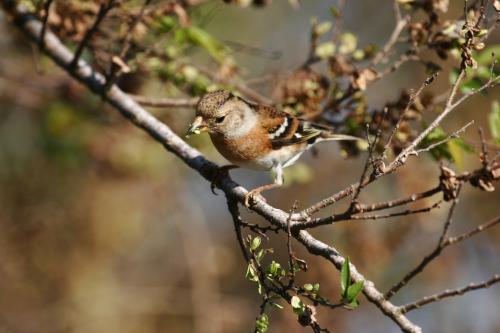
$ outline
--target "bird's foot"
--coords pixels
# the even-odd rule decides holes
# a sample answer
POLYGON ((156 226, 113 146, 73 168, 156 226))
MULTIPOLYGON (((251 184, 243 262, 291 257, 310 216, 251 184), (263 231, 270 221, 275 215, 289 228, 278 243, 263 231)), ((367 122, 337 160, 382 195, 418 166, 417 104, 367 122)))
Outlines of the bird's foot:
POLYGON ((238 168, 240 166, 234 165, 227 165, 219 167, 216 171, 215 171, 211 181, 210 188, 213 194, 217 195, 216 191, 215 190, 217 186, 223 178, 229 175, 228 172, 232 169, 238 168))
POLYGON ((248 192, 245 196, 244 200, 244 204, 248 209, 256 204, 256 200, 258 197, 265 202, 266 201, 264 197, 259 193, 261 193, 263 189, 261 188, 257 188, 248 192))

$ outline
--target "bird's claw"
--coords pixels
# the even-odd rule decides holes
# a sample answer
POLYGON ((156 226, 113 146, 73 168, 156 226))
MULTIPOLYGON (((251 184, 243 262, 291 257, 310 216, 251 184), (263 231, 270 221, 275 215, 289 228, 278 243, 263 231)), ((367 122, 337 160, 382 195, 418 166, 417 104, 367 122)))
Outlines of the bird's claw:
POLYGON ((256 204, 257 197, 260 197, 261 200, 266 201, 264 197, 259 193, 262 192, 258 189, 256 189, 249 191, 245 196, 244 200, 244 204, 248 209, 256 204))
POLYGON ((221 179, 229 175, 228 172, 232 169, 238 168, 238 166, 234 165, 226 165, 218 168, 214 173, 210 186, 211 191, 214 195, 218 195, 215 191, 216 188, 221 179))

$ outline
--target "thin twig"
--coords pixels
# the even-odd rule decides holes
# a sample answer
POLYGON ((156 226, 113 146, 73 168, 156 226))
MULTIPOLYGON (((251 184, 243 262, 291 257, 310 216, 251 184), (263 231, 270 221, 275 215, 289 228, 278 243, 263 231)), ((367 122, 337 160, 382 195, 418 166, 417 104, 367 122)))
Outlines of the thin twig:
POLYGON ((405 64, 410 61, 420 61, 421 59, 419 55, 415 54, 415 52, 410 52, 412 53, 405 53, 399 56, 399 58, 395 60, 387 67, 377 72, 376 78, 372 81, 369 83, 372 83, 383 78, 384 77, 394 72, 400 68, 405 64))
POLYGON ((247 252, 244 242, 241 229, 242 221, 239 211, 238 206, 238 201, 234 197, 227 195, 226 197, 228 209, 232 217, 236 235, 239 246, 242 252, 242 254, 246 262, 248 263, 250 259, 249 255, 247 252))
POLYGON ((399 2, 396 0, 394 0, 393 5, 393 9, 396 22, 395 27, 389 39, 383 47, 381 51, 377 53, 372 61, 372 65, 375 65, 381 62, 386 57, 397 42, 403 30, 404 30, 408 23, 409 18, 407 17, 403 18, 399 6, 399 2))
POLYGON ((415 150, 415 154, 419 154, 424 152, 428 152, 437 147, 453 139, 459 138, 461 133, 465 132, 466 129, 473 124, 474 124, 474 121, 471 121, 445 138, 426 147, 421 149, 415 150))
POLYGON ((456 207, 459 201, 459 197, 462 187, 460 184, 457 190, 456 197, 453 199, 452 204, 449 210, 446 222, 445 223, 440 237, 438 242, 438 246, 441 247, 443 246, 447 238, 448 232, 451 225, 453 221, 453 215, 456 207))
POLYGON ((480 283, 471 283, 468 285, 459 289, 449 290, 431 296, 427 296, 420 299, 412 303, 407 304, 400 307, 400 310, 403 314, 431 303, 440 301, 446 298, 458 296, 462 295, 466 293, 474 290, 487 288, 499 282, 500 282, 500 275, 496 274, 488 280, 480 283))
POLYGON ((337 9, 338 15, 336 18, 336 20, 334 28, 332 35, 332 40, 336 43, 338 43, 339 37, 341 35, 343 28, 344 16, 346 4, 346 0, 339 0, 338 3, 338 7, 337 9))
MULTIPOLYGON (((348 196, 352 194, 359 185, 360 187, 360 182, 353 184, 329 197, 324 199, 309 207, 305 209, 299 213, 300 217, 305 220, 315 213, 331 205, 348 196)), ((365 186, 368 182, 366 182, 361 185, 365 186)))
POLYGON ((359 215, 351 216, 350 219, 353 220, 375 220, 384 219, 403 216, 412 215, 421 213, 428 212, 436 208, 439 208, 442 201, 438 201, 431 206, 413 210, 411 209, 406 210, 392 213, 376 215, 359 215))
POLYGON ((199 100, 199 97, 187 98, 163 98, 149 97, 138 95, 133 95, 129 94, 136 102, 144 106, 158 108, 182 107, 191 108, 196 106, 199 100))
POLYGON ((481 159, 484 168, 485 167, 486 168, 489 164, 489 155, 485 137, 484 138, 484 133, 482 128, 480 127, 478 128, 479 138, 480 136, 482 154, 481 159))
POLYGON ((444 242, 443 244, 446 246, 452 245, 461 242, 470 238, 500 223, 500 216, 499 216, 495 218, 470 230, 470 231, 463 233, 457 236, 447 238, 444 242))
POLYGON ((422 199, 430 197, 442 191, 441 190, 440 185, 436 187, 431 189, 420 193, 416 193, 404 198, 377 203, 371 204, 358 204, 358 213, 367 212, 382 210, 392 208, 410 203, 415 202, 422 199))
POLYGON ((44 15, 42 19, 42 27, 39 44, 39 49, 42 50, 44 46, 45 35, 47 28, 50 9, 50 8, 53 2, 53 0, 46 0, 43 7, 44 11, 44 15))
POLYGON ((110 10, 114 7, 114 0, 109 0, 106 2, 101 3, 97 16, 93 24, 86 32, 83 38, 77 47, 75 51, 73 59, 69 65, 70 68, 75 68, 77 65, 83 51, 93 35, 96 33, 102 21, 110 10))
MULTIPOLYGON (((121 61, 125 61, 128 52, 130 48, 131 42, 133 35, 133 33, 138 23, 141 21, 147 6, 150 4, 151 0, 145 0, 138 14, 137 14, 128 28, 120 51, 118 57, 121 61)), ((115 82, 120 70, 120 66, 116 62, 112 61, 109 73, 107 75, 107 84, 106 82, 107 87, 111 86, 115 82)))
POLYGON ((454 207, 453 205, 451 210, 450 208, 450 213, 444 227, 438 244, 434 250, 422 259, 422 261, 413 269, 408 273, 405 276, 402 280, 397 283, 384 295, 385 299, 389 299, 398 291, 417 275, 422 272, 427 265, 440 255, 445 248, 451 245, 456 244, 480 233, 500 223, 500 216, 476 227, 469 231, 454 237, 443 238, 442 235, 448 232, 447 231, 451 222, 451 214, 453 214, 454 207))
POLYGON ((456 206, 458 202, 458 196, 454 199, 451 206, 449 210, 447 219, 444 224, 442 233, 435 249, 428 255, 413 269, 404 276, 399 282, 395 284, 385 293, 384 298, 389 299, 393 296, 412 279, 424 270, 425 267, 433 260, 441 254, 442 250, 448 245, 445 245, 445 238, 452 222, 452 217, 456 206))
POLYGON ((413 105, 424 89, 434 81, 438 74, 436 73, 426 79, 420 86, 415 93, 411 94, 410 98, 405 108, 401 113, 397 122, 390 134, 384 147, 383 155, 385 155, 389 148, 391 144, 394 137, 399 129, 401 125, 404 120, 407 113, 413 105))
POLYGON ((381 119, 377 126, 374 140, 371 143, 369 136, 369 124, 367 124, 367 130, 366 137, 369 145, 367 157, 364 164, 363 170, 360 177, 359 184, 356 188, 350 204, 349 210, 352 212, 358 212, 357 204, 358 205, 357 201, 362 189, 364 188, 363 184, 365 183, 365 179, 370 165, 374 162, 374 154, 377 143, 381 136, 382 131, 381 130, 381 126, 384 121, 386 116, 388 112, 388 108, 385 108, 381 119))
POLYGON ((290 211, 289 216, 287 220, 287 247, 289 259, 289 264, 291 275, 289 283, 290 286, 293 285, 294 280, 295 276, 295 256, 292 249, 291 239, 292 237, 290 223, 291 225, 291 218, 293 214, 297 208, 298 204, 298 201, 295 201, 291 210, 290 211))
POLYGON ((266 239, 269 239, 269 236, 267 234, 268 232, 279 233, 280 230, 283 230, 279 227, 274 225, 262 225, 241 221, 241 225, 246 228, 247 228, 254 233, 259 235, 266 239))
POLYGON ((415 139, 389 164, 388 169, 391 171, 404 164, 408 156, 414 152, 416 146, 430 133, 435 129, 450 112, 454 110, 454 108, 451 104, 458 89, 460 83, 465 75, 465 69, 462 68, 455 82, 454 83, 446 104, 446 106, 442 113, 437 117, 434 120, 419 136, 415 139))

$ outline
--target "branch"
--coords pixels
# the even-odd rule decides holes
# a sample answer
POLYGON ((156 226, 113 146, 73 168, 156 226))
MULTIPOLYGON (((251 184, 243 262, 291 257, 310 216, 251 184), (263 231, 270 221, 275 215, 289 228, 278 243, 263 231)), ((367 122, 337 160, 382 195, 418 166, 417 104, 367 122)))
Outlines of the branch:
POLYGON ((396 22, 394 29, 389 39, 386 43, 382 49, 374 58, 371 65, 376 65, 386 58, 389 53, 394 46, 397 42, 403 30, 404 30, 408 23, 409 18, 407 17, 403 18, 400 10, 398 1, 394 0, 393 6, 394 10, 394 14, 396 22))
POLYGON ((112 61, 109 73, 107 75, 107 82, 106 84, 108 88, 112 83, 116 82, 118 76, 122 70, 123 65, 121 66, 122 63, 128 68, 125 63, 126 57, 131 45, 131 41, 133 37, 133 33, 136 27, 142 19, 145 12, 146 8, 151 2, 151 0, 145 0, 138 14, 137 14, 128 28, 120 51, 116 57, 115 55, 112 59, 116 59, 114 58, 117 57, 117 61, 112 61))
MULTIPOLYGON (((71 76, 79 81, 114 107, 125 117, 137 126, 145 131, 153 138, 164 146, 167 150, 175 155, 187 165, 194 169, 207 180, 211 181, 218 168, 216 164, 204 158, 201 153, 187 144, 167 126, 156 119, 139 105, 134 100, 115 85, 111 85, 107 91, 104 77, 83 60, 79 61, 79 67, 70 67, 74 56, 68 49, 53 33, 47 31, 45 53, 71 76)), ((357 270, 355 266, 351 264, 351 274, 354 281, 366 280, 365 285, 363 292, 369 301, 373 303, 387 316, 391 319, 405 332, 421 332, 421 329, 400 312, 398 307, 383 299, 382 293, 375 288, 373 282, 367 281, 357 270)), ((1 0, 4 9, 14 18, 14 24, 32 40, 38 43, 43 23, 12 0, 1 0)), ((322 256, 332 262, 339 271, 344 259, 334 248, 327 245, 314 238, 307 231, 301 231, 294 237, 305 246, 310 253, 322 256)), ((257 200, 252 209, 271 223, 278 226, 283 230, 286 230, 289 214, 267 204, 262 200, 257 200)), ((240 203, 244 203, 244 198, 248 191, 231 180, 229 176, 224 176, 220 182, 220 187, 227 195, 237 199, 240 203)))
POLYGON ((394 200, 366 205, 367 204, 359 204, 357 208, 358 209, 358 213, 375 211, 388 209, 399 206, 418 201, 432 196, 442 191, 439 185, 436 187, 431 189, 420 193, 413 194, 408 197, 394 200))
POLYGON ((372 220, 385 219, 389 218, 396 217, 411 215, 428 212, 436 208, 439 208, 442 201, 437 202, 431 206, 413 210, 411 209, 406 210, 392 213, 375 215, 359 215, 351 216, 350 219, 353 220, 372 220))
POLYGON ((443 230, 437 245, 435 249, 421 261, 419 265, 418 265, 408 273, 397 283, 384 295, 386 299, 390 299, 394 295, 411 280, 420 273, 421 273, 428 264, 437 257, 439 256, 442 251, 447 245, 445 245, 445 238, 447 234, 452 221, 453 214, 456 206, 458 202, 458 197, 454 199, 452 204, 449 210, 447 219, 443 226, 443 230))
POLYGON ((44 14, 42 20, 42 28, 40 36, 39 47, 41 49, 43 49, 44 44, 45 34, 47 28, 50 9, 50 8, 53 2, 53 0, 46 0, 44 4, 43 5, 44 14))
POLYGON ((385 155, 391 144, 393 139, 400 127, 408 111, 412 107, 416 100, 421 94, 425 88, 433 82, 437 76, 437 74, 433 74, 433 75, 429 77, 423 82, 415 93, 411 94, 410 99, 407 104, 405 108, 401 113, 398 120, 389 137, 384 147, 383 155, 385 155))
MULTIPOLYGON (((406 318, 400 311, 399 307, 384 299, 383 294, 375 288, 374 283, 364 278, 364 276, 359 273, 354 265, 350 264, 350 269, 351 277, 354 282, 364 281, 364 286, 363 293, 369 301, 379 308, 382 312, 396 322, 403 332, 421 332, 421 329, 406 318)), ((307 232, 303 230, 298 233, 296 239, 305 246, 310 253, 323 257, 329 261, 339 270, 340 270, 345 259, 340 255, 336 249, 314 238, 307 232)))
POLYGON ((158 108, 182 107, 191 108, 196 106, 200 98, 195 97, 191 98, 162 98, 148 97, 137 95, 133 95, 129 94, 129 96, 133 98, 136 102, 144 106, 158 108))
POLYGON ((243 223, 239 212, 238 205, 238 201, 234 198, 230 196, 226 197, 228 209, 232 217, 236 235, 243 256, 246 262, 249 263, 250 259, 245 246, 242 234, 241 227, 243 223))
POLYGON ((500 275, 496 274, 493 277, 486 281, 479 283, 471 283, 465 287, 453 290, 447 290, 441 293, 430 296, 423 297, 419 300, 412 303, 407 304, 401 307, 401 311, 403 314, 431 303, 440 301, 446 298, 458 296, 462 295, 466 293, 474 290, 487 288, 496 283, 500 282, 500 275))
MULTIPOLYGON (((114 5, 114 0, 109 0, 105 3, 101 3, 97 16, 92 26, 88 29, 83 38, 79 44, 75 52, 72 60, 69 65, 69 67, 73 68, 77 65, 83 51, 86 45, 87 45, 94 33, 96 33, 102 21, 110 10, 111 10, 114 5)), ((8 3, 9 1, 3 1, 8 3)))
POLYGON ((500 216, 490 221, 480 225, 474 228, 469 231, 454 237, 445 238, 451 222, 451 217, 453 213, 455 204, 451 206, 447 221, 444 226, 439 242, 435 249, 429 254, 413 269, 400 281, 393 286, 385 295, 385 299, 389 299, 412 279, 423 271, 428 264, 438 257, 445 248, 451 245, 456 244, 480 233, 500 223, 500 216))
POLYGON ((387 166, 388 172, 392 172, 398 167, 404 164, 409 156, 415 154, 415 149, 421 141, 425 139, 434 129, 438 127, 443 120, 454 110, 467 99, 488 88, 496 86, 500 78, 499 76, 492 78, 477 90, 464 95, 456 101, 454 101, 459 86, 462 80, 465 76, 465 68, 462 68, 457 78, 452 87, 452 89, 448 97, 445 108, 440 115, 436 117, 432 123, 415 139, 387 166))
POLYGON ((459 138, 461 133, 465 132, 466 129, 473 124, 474 124, 474 121, 471 121, 465 125, 451 134, 447 136, 447 137, 424 148, 419 149, 415 151, 417 155, 424 152, 428 152, 433 149, 453 139, 459 138))
POLYGON ((446 246, 455 244, 461 242, 478 234, 500 223, 500 216, 499 216, 489 221, 474 228, 469 231, 453 237, 449 237, 444 243, 446 246))
POLYGON ((387 114, 387 108, 385 108, 383 114, 382 118, 377 126, 376 130, 376 134, 373 142, 370 141, 369 132, 369 124, 366 125, 366 136, 368 144, 368 154, 364 166, 363 170, 361 174, 359 182, 360 186, 357 187, 352 198, 348 211, 353 212, 358 210, 357 205, 358 207, 358 198, 363 188, 363 184, 365 180, 369 168, 374 162, 374 153, 378 142, 381 136, 382 131, 381 130, 381 126, 384 121, 387 114))

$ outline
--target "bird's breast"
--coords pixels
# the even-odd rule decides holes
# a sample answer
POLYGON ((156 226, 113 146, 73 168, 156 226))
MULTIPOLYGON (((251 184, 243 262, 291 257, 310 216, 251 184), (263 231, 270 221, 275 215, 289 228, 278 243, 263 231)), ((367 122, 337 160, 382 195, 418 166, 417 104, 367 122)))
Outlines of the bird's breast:
POLYGON ((232 163, 240 166, 255 169, 260 169, 269 170, 274 166, 267 161, 262 159, 272 151, 271 141, 266 133, 261 133, 258 128, 247 132, 246 134, 236 138, 233 137, 229 138, 221 134, 215 133, 211 134, 211 140, 218 151, 228 160, 232 163))
POLYGON ((278 164, 285 166, 291 165, 301 154, 306 148, 306 144, 300 144, 282 147, 279 149, 273 149, 271 141, 266 132, 257 134, 251 132, 237 139, 229 139, 220 134, 211 134, 212 141, 219 152, 228 160, 232 163, 242 167, 259 170, 270 170, 278 164))

